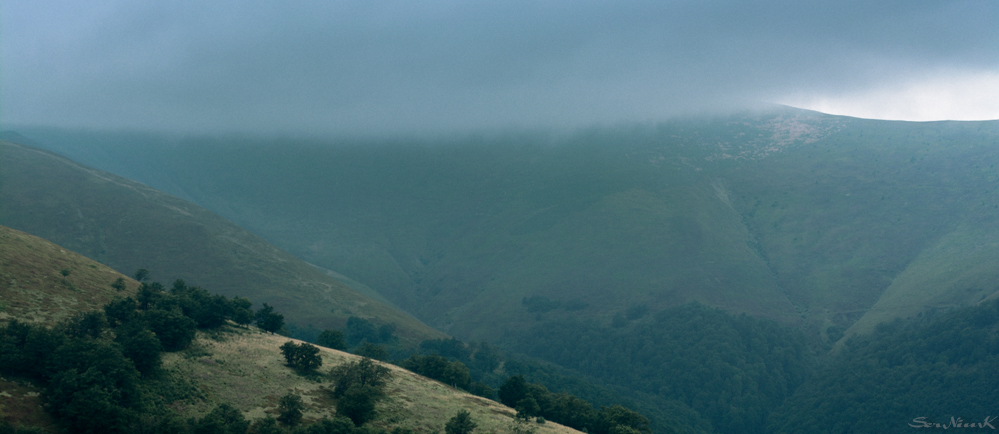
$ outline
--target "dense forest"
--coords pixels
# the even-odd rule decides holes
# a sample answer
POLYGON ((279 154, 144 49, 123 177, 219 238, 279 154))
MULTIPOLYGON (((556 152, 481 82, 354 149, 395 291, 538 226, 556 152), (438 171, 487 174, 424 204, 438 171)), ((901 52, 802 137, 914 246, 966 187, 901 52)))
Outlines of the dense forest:
POLYGON ((640 306, 614 319, 609 326, 593 321, 570 319, 545 321, 520 336, 517 346, 527 354, 548 360, 608 383, 622 385, 632 390, 682 403, 709 421, 716 432, 763 433, 769 412, 787 398, 805 381, 816 362, 809 341, 802 332, 774 322, 745 315, 736 316, 695 302, 651 314, 640 306))
POLYGON ((980 424, 995 426, 996 406, 999 401, 999 314, 999 300, 988 300, 976 306, 936 314, 928 313, 918 317, 879 325, 873 334, 852 337, 837 355, 770 416, 770 432, 779 433, 819 432, 836 433, 867 433, 910 432, 914 428, 970 428, 973 423, 975 428, 991 428, 980 424))

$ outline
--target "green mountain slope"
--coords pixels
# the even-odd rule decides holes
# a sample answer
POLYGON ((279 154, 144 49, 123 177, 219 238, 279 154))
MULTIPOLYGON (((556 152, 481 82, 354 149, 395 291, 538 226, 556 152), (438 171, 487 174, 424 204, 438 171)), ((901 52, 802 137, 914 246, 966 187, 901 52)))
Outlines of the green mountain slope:
POLYGON ((999 398, 999 378, 994 374, 999 367, 999 302, 990 300, 942 314, 926 314, 920 317, 880 325, 872 333, 849 340, 842 351, 814 374, 794 395, 772 413, 768 428, 774 433, 844 432, 910 433, 915 428, 992 430, 996 426, 995 403, 999 398))
POLYGON ((659 310, 694 300, 735 312, 745 312, 805 326, 815 335, 836 340, 854 323, 871 324, 915 311, 883 308, 896 293, 932 291, 923 305, 985 297, 996 289, 982 284, 998 268, 982 254, 996 226, 999 122, 950 122, 916 123, 859 120, 785 108, 725 117, 675 120, 656 125, 582 131, 562 137, 531 134, 437 140, 343 141, 173 137, 160 135, 26 129, 21 132, 71 157, 93 162, 111 156, 105 166, 196 201, 264 237, 297 256, 365 284, 428 323, 463 339, 500 338, 538 322, 524 300, 544 296, 558 307, 545 315, 580 315, 608 322, 632 308, 659 310), (946 277, 949 269, 931 251, 949 245, 944 236, 963 241, 968 256, 947 256, 969 267, 968 277, 946 277), (954 283, 919 287, 909 276, 934 276, 954 283))
POLYGON ((132 181, 87 167, 39 149, 8 142, 0 142, 0 223, 53 241, 125 273, 130 273, 140 268, 150 269, 152 280, 181 278, 189 284, 206 287, 225 295, 247 297, 258 303, 267 302, 303 327, 310 324, 318 328, 341 328, 349 316, 373 318, 380 322, 396 324, 399 336, 410 344, 443 335, 408 315, 356 292, 320 271, 226 220, 202 208, 132 181))

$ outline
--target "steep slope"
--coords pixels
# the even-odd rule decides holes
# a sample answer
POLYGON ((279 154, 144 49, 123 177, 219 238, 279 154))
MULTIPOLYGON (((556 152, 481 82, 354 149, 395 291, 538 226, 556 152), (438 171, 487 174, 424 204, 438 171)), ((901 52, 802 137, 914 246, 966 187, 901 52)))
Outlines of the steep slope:
MULTIPOLYGON (((201 417, 220 404, 226 403, 238 409, 250 420, 277 415, 277 398, 290 392, 304 396, 306 423, 333 417, 337 409, 326 393, 329 384, 299 374, 287 366, 279 347, 290 339, 249 328, 225 326, 220 329, 199 333, 193 344, 186 350, 164 354, 163 365, 165 374, 157 380, 188 387, 186 397, 169 404, 183 417, 201 417)), ((116 295, 132 295, 137 283, 107 267, 41 238, 0 226, 0 270, 3 280, 0 292, 6 308, 0 314, 0 328, 9 320, 31 321, 48 326, 77 313, 99 309, 116 295), (118 292, 108 285, 119 278, 127 280, 127 288, 118 292), (64 268, 72 271, 65 277, 58 271, 64 268)), ((461 410, 467 410, 483 432, 509 433, 514 424, 514 410, 492 401, 471 395, 389 364, 381 364, 391 371, 385 391, 387 398, 378 402, 377 417, 369 426, 382 429, 407 428, 419 432, 442 431, 446 421, 461 410)), ((43 412, 38 387, 21 379, 10 379, 0 376, 0 419, 13 424, 53 428, 56 423, 43 412)), ((323 372, 333 366, 361 359, 352 354, 321 348, 319 354, 323 361, 323 372)), ((552 422, 533 426, 539 434, 570 434, 576 431, 552 422)))
POLYGON ((728 171, 733 199, 744 212, 746 221, 786 293, 808 318, 823 329, 832 326, 834 337, 857 322, 858 330, 868 330, 879 322, 914 314, 929 307, 976 302, 998 288, 983 283, 999 272, 999 264, 989 258, 999 217, 999 149, 999 122, 950 122, 916 123, 874 121, 831 117, 809 121, 831 131, 827 136, 728 171))
POLYGON ((396 324, 399 337, 408 343, 444 336, 401 311, 359 294, 329 276, 230 222, 202 208, 129 180, 78 164, 42 150, 8 142, 0 142, 0 223, 53 241, 125 273, 130 273, 140 268, 150 269, 152 280, 177 278, 228 296, 238 295, 271 305, 301 326, 312 325, 317 328, 342 327, 349 316, 374 318, 379 322, 396 324))
MULTIPOLYGON (((191 349, 167 355, 163 364, 174 373, 188 379, 209 399, 180 403, 188 416, 204 415, 218 402, 227 402, 244 412, 248 419, 257 419, 277 415, 277 398, 290 392, 302 396, 306 406, 305 417, 306 422, 333 416, 336 411, 333 402, 327 395, 330 385, 300 375, 287 366, 278 348, 290 340, 283 337, 231 328, 221 333, 202 335, 191 349)), ((468 410, 479 426, 476 431, 502 433, 509 432, 514 423, 515 411, 494 401, 472 395, 390 364, 379 364, 389 369, 391 377, 385 389, 388 398, 379 402, 376 408, 378 416, 369 426, 390 431, 398 426, 420 432, 442 432, 445 422, 461 410, 468 410)), ((359 356, 324 348, 320 348, 324 371, 333 366, 359 360, 359 356)), ((579 432, 558 424, 548 422, 536 426, 538 434, 566 434, 579 432)))
POLYGON ((103 265, 37 237, 0 225, 0 322, 15 318, 21 321, 54 324, 78 312, 98 309, 116 297, 132 295, 139 283, 103 265), (119 291, 111 286, 120 276, 126 286, 119 291))
POLYGON ((933 306, 964 303, 995 292, 987 283, 999 268, 986 252, 996 225, 999 172, 999 121, 914 123, 861 120, 785 108, 724 117, 674 120, 657 125, 589 130, 558 138, 529 134, 427 141, 330 141, 191 138, 33 129, 22 132, 78 159, 114 155, 119 173, 168 188, 226 216, 299 257, 367 285, 424 320, 461 338, 493 338, 531 326, 538 309, 522 303, 527 299, 551 300, 547 315, 582 315, 607 321, 631 308, 657 310, 695 300, 729 310, 774 318, 793 325, 803 320, 812 334, 836 341, 859 319, 861 328, 933 306), (925 292, 915 310, 890 308, 894 297, 925 292), (959 277, 946 263, 967 267, 959 277))

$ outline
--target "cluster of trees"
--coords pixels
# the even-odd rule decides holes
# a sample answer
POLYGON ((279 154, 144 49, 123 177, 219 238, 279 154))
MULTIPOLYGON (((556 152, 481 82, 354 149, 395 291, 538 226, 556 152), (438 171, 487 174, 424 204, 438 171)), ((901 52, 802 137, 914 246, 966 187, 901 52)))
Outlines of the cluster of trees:
POLYGON ((395 334, 396 326, 392 324, 384 324, 378 325, 367 319, 352 316, 348 318, 345 330, 325 329, 320 332, 310 327, 304 329, 293 327, 294 332, 292 336, 315 343, 321 346, 342 351, 351 351, 357 355, 383 361, 387 361, 391 356, 386 346, 394 349, 398 353, 402 349, 398 344, 398 338, 395 334))
POLYGON ((395 334, 396 326, 393 324, 383 324, 377 326, 369 320, 357 317, 350 316, 346 324, 346 340, 348 345, 352 347, 357 346, 365 342, 373 344, 383 344, 390 343, 397 340, 395 334))
POLYGON ((651 433, 650 420, 638 413, 619 405, 596 409, 588 402, 565 392, 553 393, 540 384, 528 383, 523 376, 518 375, 508 378, 499 389, 499 398, 502 403, 516 409, 518 418, 525 419, 535 418, 539 422, 550 420, 591 434, 622 434, 651 433))
POLYGON ((523 375, 501 375, 498 369, 504 363, 506 372, 526 371, 530 370, 546 372, 547 368, 537 363, 510 360, 499 350, 485 342, 467 344, 454 338, 427 340, 420 343, 419 353, 394 363, 409 370, 486 398, 495 399, 496 391, 489 383, 499 387, 499 401, 517 410, 522 421, 533 420, 540 422, 549 420, 595 434, 609 434, 613 428, 616 434, 630 433, 625 428, 644 433, 650 433, 650 420, 638 413, 619 405, 597 409, 588 401, 566 392, 552 393, 543 385, 528 382, 523 375))
POLYGON ((733 315, 695 302, 658 312, 650 317, 644 309, 631 309, 620 317, 625 324, 604 325, 594 321, 567 319, 545 321, 519 337, 516 347, 527 354, 553 362, 582 374, 671 402, 678 402, 694 411, 718 432, 761 433, 765 431, 768 416, 806 380, 817 364, 805 333, 770 321, 743 315, 733 315))
MULTIPOLYGON (((176 431, 162 431, 180 433, 189 432, 196 434, 375 434, 379 432, 363 428, 358 428, 349 418, 339 415, 332 418, 325 418, 303 426, 301 410, 304 406, 300 396, 289 394, 279 398, 279 417, 268 416, 251 422, 245 418, 239 410, 225 404, 219 405, 210 413, 199 419, 188 421, 187 426, 175 426, 176 431)), ((391 434, 413 434, 410 430, 396 429, 391 434)))
POLYGON ((230 320, 243 325, 251 323, 255 317, 268 319, 279 315, 269 312, 263 316, 253 315, 250 301, 238 297, 231 299, 189 286, 179 279, 168 292, 158 283, 142 283, 135 298, 115 299, 99 311, 81 313, 51 328, 13 320, 0 330, 0 373, 30 378, 44 387, 43 397, 48 409, 69 431, 83 433, 133 432, 167 426, 185 426, 158 401, 171 398, 168 386, 160 387, 169 380, 160 375, 161 352, 183 350, 191 344, 198 329, 218 328, 230 320))
MULTIPOLYGON (((972 423, 983 422, 986 417, 996 415, 995 403, 999 402, 999 316, 999 300, 991 300, 981 304, 944 313, 881 324, 873 334, 850 338, 843 350, 824 366, 771 416, 770 427, 772 433, 809 432, 868 432, 875 426, 879 432, 910 432, 915 428, 930 427, 922 424, 938 423, 952 428, 951 419, 972 423)), ((999 426, 993 418, 992 426, 999 426)))

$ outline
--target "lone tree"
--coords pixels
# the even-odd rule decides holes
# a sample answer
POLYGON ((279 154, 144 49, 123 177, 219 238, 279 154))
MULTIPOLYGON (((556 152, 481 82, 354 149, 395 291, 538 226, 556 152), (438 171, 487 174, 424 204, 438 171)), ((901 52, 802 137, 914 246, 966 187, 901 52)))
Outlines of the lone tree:
POLYGON ((141 282, 142 282, 148 279, 149 273, 150 272, 146 269, 142 268, 136 271, 133 276, 136 281, 141 282))
POLYGON ((334 387, 332 393, 334 399, 338 399, 344 395, 351 387, 371 387, 376 390, 380 391, 387 382, 391 374, 388 368, 375 363, 371 359, 365 358, 356 362, 351 362, 339 365, 332 368, 329 375, 331 377, 334 387))
POLYGON ((282 353, 286 359, 287 365, 301 372, 307 372, 312 371, 322 366, 322 359, 319 353, 319 348, 308 343, 296 344, 292 341, 288 341, 280 347, 282 353))
POLYGON ((390 375, 390 371, 386 368, 375 363, 370 359, 364 358, 358 362, 352 362, 336 366, 330 370, 330 374, 334 387, 331 394, 336 401, 337 414, 348 417, 356 426, 360 426, 375 416, 375 403, 384 396, 383 388, 390 375))
POLYGON ((284 315, 273 313, 274 308, 266 303, 264 303, 262 308, 256 312, 255 318, 258 325, 261 329, 270 333, 274 333, 280 331, 284 326, 284 315))
POLYGON ((447 434, 470 434, 478 425, 472 420, 469 412, 465 410, 461 410, 445 424, 445 430, 447 434))
POLYGON ((112 288, 116 290, 117 293, 126 289, 126 284, 123 277, 118 277, 111 285, 112 288))
POLYGON ((289 393, 279 399, 279 407, 278 407, 280 414, 277 419, 278 421, 287 426, 292 427, 296 426, 301 422, 303 415, 302 409, 304 409, 304 405, 302 399, 299 395, 289 393))

